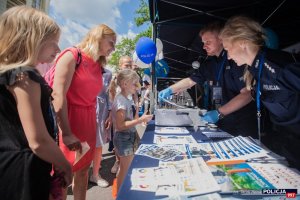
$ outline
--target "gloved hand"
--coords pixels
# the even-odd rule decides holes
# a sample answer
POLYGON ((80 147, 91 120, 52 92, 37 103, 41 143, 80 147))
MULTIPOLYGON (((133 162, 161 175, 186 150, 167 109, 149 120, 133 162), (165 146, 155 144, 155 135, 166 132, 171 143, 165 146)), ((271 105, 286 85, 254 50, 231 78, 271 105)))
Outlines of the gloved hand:
POLYGON ((216 110, 211 110, 213 111, 208 111, 202 118, 202 120, 204 120, 208 122, 209 123, 216 123, 219 119, 219 112, 216 110))
POLYGON ((159 92, 158 97, 160 102, 164 100, 162 99, 165 99, 169 97, 170 97, 173 92, 171 88, 169 87, 159 92))

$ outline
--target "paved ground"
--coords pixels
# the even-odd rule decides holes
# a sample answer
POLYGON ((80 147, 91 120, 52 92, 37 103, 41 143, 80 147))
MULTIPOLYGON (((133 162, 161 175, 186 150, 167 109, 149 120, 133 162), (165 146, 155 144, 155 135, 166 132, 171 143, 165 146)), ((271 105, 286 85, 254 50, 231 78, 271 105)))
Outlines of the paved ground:
MULTIPOLYGON (((89 183, 88 187, 87 196, 86 200, 100 200, 98 199, 105 200, 113 200, 112 195, 112 184, 116 174, 112 174, 110 171, 115 161, 115 158, 113 153, 107 151, 109 145, 105 145, 103 148, 103 154, 102 167, 100 171, 100 173, 103 178, 109 182, 109 187, 105 188, 102 188, 92 183, 89 183)), ((70 188, 68 192, 67 200, 72 200, 75 198, 74 197, 70 188)))

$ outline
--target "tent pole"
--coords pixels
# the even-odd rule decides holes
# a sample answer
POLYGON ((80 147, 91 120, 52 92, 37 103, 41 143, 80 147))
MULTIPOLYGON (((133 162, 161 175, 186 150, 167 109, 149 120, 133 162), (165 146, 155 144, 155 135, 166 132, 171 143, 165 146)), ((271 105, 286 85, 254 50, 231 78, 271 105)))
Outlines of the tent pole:
MULTIPOLYGON (((152 91, 152 95, 150 95, 150 111, 152 115, 154 112, 155 107, 157 104, 157 94, 155 82, 156 77, 155 72, 155 59, 154 59, 151 64, 151 73, 152 91)), ((153 3, 153 11, 154 15, 152 31, 152 37, 155 44, 156 46, 157 30, 158 12, 156 8, 157 8, 156 5, 157 4, 156 0, 154 0, 153 3)))
POLYGON ((279 7, 276 7, 274 11, 261 23, 262 27, 270 17, 284 4, 286 0, 284 0, 277 6, 279 7))
POLYGON ((184 49, 187 50, 197 53, 204 55, 202 52, 191 49, 192 48, 185 47, 181 45, 171 42, 167 40, 162 40, 162 41, 173 45, 184 49))

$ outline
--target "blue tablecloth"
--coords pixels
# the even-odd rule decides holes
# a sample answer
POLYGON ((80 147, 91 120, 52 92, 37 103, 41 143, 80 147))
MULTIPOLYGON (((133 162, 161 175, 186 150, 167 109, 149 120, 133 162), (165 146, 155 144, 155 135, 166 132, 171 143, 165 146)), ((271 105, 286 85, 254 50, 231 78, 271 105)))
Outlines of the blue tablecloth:
MULTIPOLYGON (((155 192, 146 192, 134 190, 131 190, 131 176, 133 168, 138 168, 157 167, 159 164, 159 160, 155 159, 145 156, 135 155, 124 181, 117 196, 117 200, 149 200, 166 198, 166 196, 155 196, 155 192)), ((151 121, 148 125, 143 136, 140 143, 143 144, 153 144, 154 134, 155 128, 154 121, 151 121)), ((251 196, 236 195, 232 196, 233 195, 222 195, 222 198, 232 199, 234 197, 234 199, 261 199, 265 198, 270 199, 280 199, 279 195, 275 197, 273 196, 266 196, 258 195, 260 196, 255 195, 251 196)), ((197 142, 207 142, 212 140, 204 135, 199 129, 195 132, 191 126, 189 130, 191 135, 195 138, 197 142)), ((202 131, 208 131, 206 129, 202 131)))
MULTIPOLYGON (((156 197, 154 192, 145 192, 133 190, 130 189, 131 185, 130 177, 131 177, 133 167, 134 168, 138 168, 155 167, 159 165, 159 160, 144 156, 136 155, 135 155, 127 174, 125 179, 121 187, 117 197, 117 200, 148 200, 157 199, 161 198, 157 196, 156 197)), ((155 125, 154 126, 154 121, 150 121, 140 142, 142 144, 153 144, 155 125)), ((205 141, 209 141, 211 140, 204 135, 203 135, 200 130, 194 131, 192 127, 188 128, 193 136, 197 141, 198 142, 205 141)))

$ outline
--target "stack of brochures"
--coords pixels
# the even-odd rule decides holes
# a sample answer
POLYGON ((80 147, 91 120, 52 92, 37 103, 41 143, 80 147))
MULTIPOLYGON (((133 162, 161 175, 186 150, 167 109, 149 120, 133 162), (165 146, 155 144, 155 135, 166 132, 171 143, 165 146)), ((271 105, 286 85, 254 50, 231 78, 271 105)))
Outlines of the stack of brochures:
POLYGON ((155 192, 156 196, 163 195, 177 194, 178 195, 198 195, 221 191, 220 190, 220 187, 214 178, 208 167, 205 163, 201 157, 196 159, 192 159, 179 161, 169 162, 160 162, 159 167, 145 168, 137 168, 133 169, 131 177, 132 186, 131 189, 134 190, 155 192))

